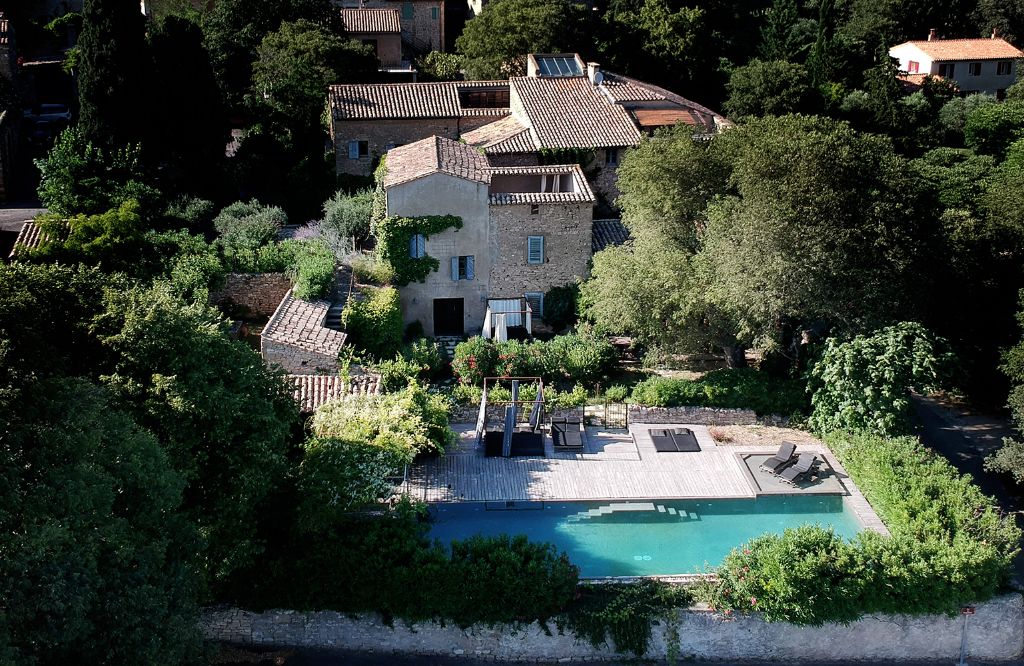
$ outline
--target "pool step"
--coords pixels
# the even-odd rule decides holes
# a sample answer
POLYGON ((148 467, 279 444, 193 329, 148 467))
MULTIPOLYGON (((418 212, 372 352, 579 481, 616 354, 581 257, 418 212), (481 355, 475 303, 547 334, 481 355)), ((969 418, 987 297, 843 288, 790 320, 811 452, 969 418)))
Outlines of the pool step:
POLYGON ((566 517, 567 522, 577 522, 621 512, 655 512, 669 516, 674 516, 681 520, 698 520, 698 514, 658 504, 641 502, 625 502, 609 504, 566 517))

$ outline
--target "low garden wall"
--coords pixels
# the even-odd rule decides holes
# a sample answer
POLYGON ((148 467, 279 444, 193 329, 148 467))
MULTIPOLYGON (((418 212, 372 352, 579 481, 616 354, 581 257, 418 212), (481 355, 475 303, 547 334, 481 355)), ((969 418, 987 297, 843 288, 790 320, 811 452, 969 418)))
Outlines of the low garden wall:
POLYGON ((209 299, 211 303, 219 305, 233 305, 242 308, 252 315, 271 316, 274 312, 292 285, 291 279, 284 273, 231 273, 226 275, 223 286, 218 290, 211 293, 209 299))
MULTIPOLYGON (((449 419, 450 423, 476 423, 479 413, 479 405, 455 405, 450 412, 449 419)), ((583 408, 553 409, 545 409, 544 416, 545 422, 552 419, 575 418, 582 418, 583 408)), ((488 423, 500 423, 504 421, 505 405, 495 405, 487 406, 487 415, 488 423)), ((526 421, 529 416, 530 406, 521 406, 520 421, 526 421)))
MULTIPOLYGON (((464 630, 450 624, 418 623, 410 626, 398 621, 389 627, 375 615, 351 616, 333 612, 272 611, 257 613, 236 609, 211 609, 203 612, 202 627, 207 639, 248 646, 330 648, 381 653, 460 656, 515 661, 562 660, 596 661, 624 659, 609 647, 597 648, 570 635, 561 635, 551 622, 549 635, 536 623, 523 628, 475 626, 464 630)), ((654 626, 647 658, 659 659, 673 656, 678 659, 831 661, 850 660, 943 660, 954 663, 959 654, 963 616, 869 616, 848 625, 827 624, 821 627, 800 627, 783 623, 768 623, 756 615, 727 620, 706 611, 681 610, 673 622, 654 626)), ((968 618, 967 649, 969 658, 994 661, 1018 659, 1024 651, 1024 619, 1021 594, 1009 594, 978 605, 975 614, 968 618)))
POLYGON ((640 423, 653 424, 670 423, 712 425, 753 425, 759 422, 757 415, 753 410, 745 409, 731 409, 687 406, 671 407, 650 407, 634 404, 628 404, 628 417, 629 423, 640 423))

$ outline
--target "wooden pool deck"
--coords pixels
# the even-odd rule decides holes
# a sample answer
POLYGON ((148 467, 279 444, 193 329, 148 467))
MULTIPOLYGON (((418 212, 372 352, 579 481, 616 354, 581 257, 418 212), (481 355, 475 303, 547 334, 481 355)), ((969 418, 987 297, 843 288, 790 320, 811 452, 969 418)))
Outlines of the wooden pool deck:
POLYGON ((455 426, 460 442, 443 456, 413 466, 401 490, 417 499, 429 502, 493 501, 543 501, 746 498, 769 494, 843 494, 866 528, 886 533, 885 527, 827 448, 803 445, 799 450, 816 452, 827 461, 833 473, 821 481, 794 487, 756 472, 760 457, 774 453, 774 447, 717 445, 704 425, 634 424, 627 430, 609 430, 588 426, 585 453, 554 453, 549 438, 545 438, 546 457, 487 458, 476 444, 472 426, 455 426), (702 447, 699 453, 658 453, 648 433, 653 428, 689 427, 702 447))

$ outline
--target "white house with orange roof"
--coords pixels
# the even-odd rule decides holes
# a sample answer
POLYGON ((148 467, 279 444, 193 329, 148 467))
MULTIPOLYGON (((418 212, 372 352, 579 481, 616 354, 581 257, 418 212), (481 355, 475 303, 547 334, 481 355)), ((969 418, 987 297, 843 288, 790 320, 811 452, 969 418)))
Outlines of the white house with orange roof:
POLYGON ((909 80, 930 75, 939 77, 955 82, 963 93, 990 93, 1002 99, 1006 89, 1016 81, 1016 60, 1024 57, 1024 52, 993 33, 990 38, 967 39, 939 39, 934 28, 926 40, 910 41, 891 47, 888 54, 899 61, 899 67, 909 80))

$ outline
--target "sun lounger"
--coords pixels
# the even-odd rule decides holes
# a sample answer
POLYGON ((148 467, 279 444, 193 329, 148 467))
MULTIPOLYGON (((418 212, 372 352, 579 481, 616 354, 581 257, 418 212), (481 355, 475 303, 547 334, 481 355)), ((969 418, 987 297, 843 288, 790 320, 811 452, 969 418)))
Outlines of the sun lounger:
POLYGON ((796 447, 792 442, 782 442, 778 450, 774 455, 763 462, 760 466, 761 470, 774 474, 778 473, 793 460, 796 447))
POLYGON ((583 431, 583 427, 580 421, 573 419, 566 419, 564 420, 552 420, 551 425, 551 432, 554 448, 560 451, 584 451, 583 431))
POLYGON ((781 480, 792 485, 796 485, 796 482, 802 479, 814 470, 817 465, 817 460, 814 454, 808 453, 802 453, 798 458, 797 462, 791 466, 784 469, 778 475, 781 480))
POLYGON ((650 436, 654 444, 656 451, 661 452, 675 452, 678 450, 671 434, 666 429, 653 429, 649 431, 650 436))
POLYGON ((683 428, 673 429, 670 433, 676 446, 676 450, 680 452, 698 452, 701 450, 696 438, 691 430, 683 428))

